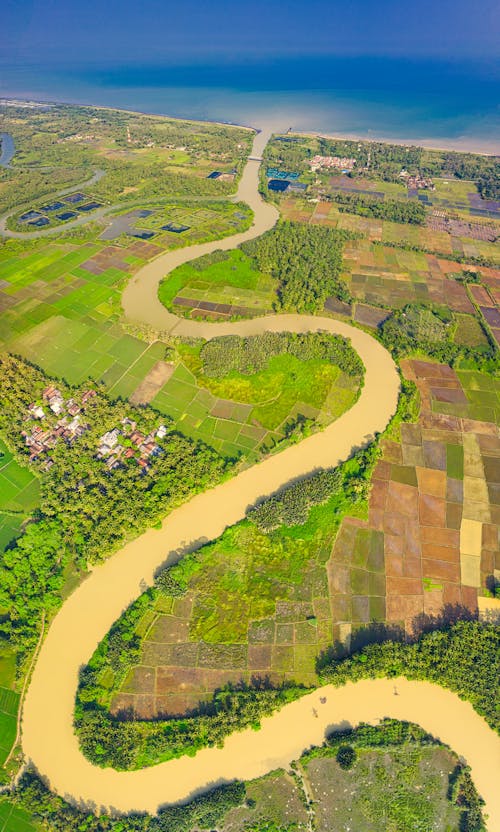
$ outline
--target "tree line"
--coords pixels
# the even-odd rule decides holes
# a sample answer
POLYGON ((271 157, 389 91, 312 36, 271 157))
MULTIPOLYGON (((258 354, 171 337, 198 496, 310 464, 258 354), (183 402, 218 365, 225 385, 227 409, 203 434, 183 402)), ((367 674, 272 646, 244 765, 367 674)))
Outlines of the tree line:
MULTIPOLYGON (((360 679, 404 676, 408 679, 426 680, 440 685, 451 690, 472 704, 474 708, 494 730, 500 733, 500 716, 498 711, 500 670, 500 628, 494 624, 471 620, 460 620, 454 623, 424 633, 418 641, 408 643, 398 640, 389 640, 371 644, 349 657, 326 657, 324 664, 319 668, 322 682, 340 686, 349 681, 356 681, 360 679)), ((451 608, 450 617, 458 612, 451 608)), ((434 622, 422 622, 428 626, 434 622)))
POLYGON ((345 212, 361 216, 392 221, 405 224, 422 225, 426 219, 426 212, 422 202, 406 200, 381 200, 367 195, 348 192, 334 191, 329 198, 338 205, 340 212, 345 212))
POLYGON ((353 503, 359 502, 366 498, 372 471, 380 453, 378 445, 374 443, 365 449, 358 451, 347 461, 334 469, 322 470, 297 482, 249 510, 247 517, 263 532, 267 534, 283 525, 288 527, 302 524, 306 521, 312 506, 323 504, 337 494, 341 494, 353 503))
POLYGON ((213 378, 221 378, 232 372, 238 372, 247 375, 254 374, 265 368, 272 357, 285 353, 290 354, 302 361, 317 359, 327 361, 336 365, 349 376, 358 377, 363 374, 364 368, 361 360, 348 341, 343 337, 322 332, 314 333, 267 332, 259 335, 246 337, 234 336, 224 336, 214 338, 204 344, 200 354, 202 361, 204 374, 213 378))

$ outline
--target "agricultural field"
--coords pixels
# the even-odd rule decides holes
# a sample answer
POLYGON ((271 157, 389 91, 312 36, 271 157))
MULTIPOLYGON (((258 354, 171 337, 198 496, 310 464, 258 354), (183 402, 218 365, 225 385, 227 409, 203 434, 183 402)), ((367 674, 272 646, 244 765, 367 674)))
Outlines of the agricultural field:
MULTIPOLYGON (((233 371, 220 378, 211 378, 204 374, 200 354, 202 347, 178 344, 178 360, 172 375, 151 400, 152 406, 174 419, 180 430, 187 435, 205 441, 221 453, 232 457, 242 454, 250 459, 270 450, 285 439, 291 427, 305 418, 321 428, 337 418, 354 403, 358 395, 359 379, 342 372, 337 365, 318 359, 302 361, 291 355, 283 354, 272 357, 260 371, 247 375, 233 371)), ((120 384, 126 385, 128 380, 126 375, 120 384)))
POLYGON ((500 384, 489 374, 417 360, 403 361, 404 376, 417 384, 422 408, 416 422, 399 424, 381 441, 382 454, 373 472, 366 512, 361 502, 355 513, 342 488, 325 503, 311 508, 307 522, 263 532, 249 519, 227 530, 218 541, 187 557, 169 571, 174 581, 187 588, 184 595, 157 594, 143 608, 135 631, 140 643, 140 658, 116 684, 110 667, 105 672, 111 712, 128 711, 143 719, 192 711, 223 685, 263 677, 276 684, 285 681, 316 685, 318 657, 333 644, 354 650, 367 641, 374 624, 417 634, 425 621, 449 611, 471 614, 477 610, 478 596, 491 593, 500 567, 500 552, 498 547, 500 458, 497 439, 500 422, 500 384))
POLYGON ((0 438, 0 552, 20 533, 23 524, 37 506, 39 501, 39 481, 29 469, 18 464, 4 443, 0 438))
MULTIPOLYGON (((283 218, 287 219, 357 232, 371 242, 387 243, 399 247, 411 246, 431 252, 435 252, 440 256, 452 255, 467 258, 484 258, 494 264, 500 264, 498 245, 486 239, 475 239, 465 234, 451 234, 444 230, 435 230, 431 224, 422 226, 397 223, 389 220, 381 220, 340 212, 335 204, 327 201, 312 202, 296 197, 285 197, 280 204, 280 211, 283 218)), ((496 225, 496 234, 498 234, 500 226, 496 225)))
POLYGON ((143 635, 140 664, 132 668, 110 704, 113 713, 132 708, 137 717, 150 718, 161 713, 182 714, 197 707, 200 701, 211 699, 214 690, 229 682, 250 681, 257 676, 275 683, 290 680, 309 685, 316 682, 315 662, 317 655, 332 642, 332 623, 325 567, 333 535, 330 506, 314 509, 308 526, 274 536, 266 536, 247 521, 228 531, 212 546, 204 548, 199 557, 185 559, 172 573, 175 579, 187 580, 189 589, 183 597, 174 599, 160 596, 153 608, 146 610, 137 630, 143 635))
POLYGON ((7 800, 2 800, 0 803, 0 832, 35 832, 40 829, 39 825, 33 819, 29 812, 7 800))
POLYGON ((400 435, 383 441, 383 455, 373 474, 368 521, 361 524, 348 518, 343 521, 332 552, 332 605, 344 622, 344 635, 360 621, 366 625, 371 619, 368 602, 363 596, 360 600, 364 608, 362 617, 355 608, 349 586, 364 555, 366 537, 381 536, 384 560, 386 596, 386 622, 411 631, 422 616, 438 616, 446 605, 476 610, 478 594, 487 594, 491 587, 495 570, 500 569, 500 553, 498 545, 500 457, 497 438, 500 421, 500 383, 486 374, 472 371, 454 371, 445 365, 413 360, 402 362, 405 376, 417 384, 422 402, 418 423, 400 425, 400 435))
MULTIPOLYGON (((154 344, 148 354, 148 343, 127 333, 120 322, 121 315, 120 298, 123 287, 133 273, 148 260, 168 249, 182 244, 177 234, 167 232, 162 244, 128 237, 117 242, 99 240, 101 229, 93 227, 82 236, 72 235, 33 241, 8 240, 0 248, 0 345, 42 365, 43 369, 72 383, 79 383, 88 377, 102 381, 118 395, 127 395, 120 386, 120 380, 128 370, 134 379, 143 366, 145 375, 160 357, 161 348, 154 344)), ((246 228, 249 213, 238 210, 238 206, 220 202, 205 209, 199 202, 182 208, 192 212, 192 229, 204 240, 246 228)), ((137 376, 137 386, 142 378, 137 376)), ((175 214, 175 206, 169 205, 175 214)), ((129 392, 136 388, 129 386, 129 392)))
POLYGON ((17 716, 20 699, 19 693, 15 690, 16 674, 16 656, 15 651, 9 649, 7 645, 0 649, 0 783, 4 774, 3 766, 10 752, 16 737, 17 727, 17 716))
POLYGON ((258 271, 250 257, 240 250, 235 250, 226 253, 222 252, 216 257, 202 258, 179 267, 166 277, 160 286, 159 297, 163 304, 177 314, 195 318, 206 318, 212 320, 219 320, 235 318, 241 316, 262 315, 272 311, 276 296, 277 283, 273 278, 258 271))
POLYGON ((10 689, 0 686, 0 772, 2 767, 5 762, 15 740, 17 727, 17 713, 20 699, 19 694, 10 689))

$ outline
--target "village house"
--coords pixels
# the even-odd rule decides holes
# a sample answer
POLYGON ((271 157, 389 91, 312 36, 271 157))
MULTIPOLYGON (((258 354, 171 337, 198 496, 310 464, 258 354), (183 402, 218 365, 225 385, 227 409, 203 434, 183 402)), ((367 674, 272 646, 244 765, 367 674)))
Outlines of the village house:
POLYGON ((400 178, 404 180, 405 184, 409 190, 418 190, 422 189, 431 190, 435 190, 435 186, 431 178, 421 176, 420 174, 410 175, 406 169, 403 169, 400 174, 400 178))
POLYGON ((43 401, 45 401, 54 414, 58 415, 64 411, 64 400, 60 391, 52 385, 50 385, 43 390, 42 395, 43 401))
POLYGON ((66 404, 66 408, 69 415, 73 417, 80 413, 81 409, 79 405, 73 400, 75 399, 69 399, 67 403, 66 404))
POLYGON ((33 403, 28 407, 28 411, 30 415, 37 419, 41 420, 45 418, 45 413, 43 409, 40 405, 33 403))
POLYGON ((137 423, 129 417, 125 417, 121 421, 122 430, 116 427, 100 437, 97 453, 98 458, 106 459, 105 463, 108 470, 113 470, 121 464, 119 460, 129 460, 135 458, 144 474, 149 470, 148 459, 157 456, 162 453, 162 448, 155 442, 156 438, 161 439, 167 434, 167 427, 161 424, 157 429, 150 432, 147 436, 137 429, 137 423), (124 442, 120 442, 119 436, 124 436, 124 442))
POLYGON ((82 394, 82 400, 81 398, 82 406, 84 408, 89 401, 90 400, 97 395, 95 390, 91 389, 89 389, 82 394))

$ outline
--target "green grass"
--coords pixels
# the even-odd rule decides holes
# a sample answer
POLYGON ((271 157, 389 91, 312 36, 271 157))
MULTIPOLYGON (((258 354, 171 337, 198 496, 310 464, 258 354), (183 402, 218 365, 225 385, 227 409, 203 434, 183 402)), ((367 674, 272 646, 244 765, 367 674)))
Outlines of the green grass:
POLYGON ((462 445, 448 444, 446 447, 446 470, 449 477, 462 480, 464 475, 464 453, 462 445))
MULTIPOLYGON (((216 262, 201 271, 189 264, 182 265, 176 269, 161 282, 159 290, 159 298, 167 308, 172 309, 174 298, 179 295, 194 300, 243 306, 262 311, 272 309, 276 290, 276 281, 253 268, 251 259, 238 249, 228 252, 227 259, 216 262)), ((186 308, 176 307, 177 312, 186 314, 186 308)))
POLYGON ((369 830, 373 832, 408 832, 412 830, 423 832, 434 829, 456 832, 461 828, 459 810, 448 798, 449 779, 456 766, 456 756, 446 748, 407 743, 399 747, 367 748, 356 747, 357 759, 349 770, 343 770, 336 761, 337 747, 302 763, 311 786, 317 832, 325 832, 331 828, 331 818, 335 817, 335 829, 369 830))
POLYGON ((352 406, 358 396, 358 381, 341 372, 337 366, 319 360, 301 361, 287 353, 272 357, 264 369, 251 375, 245 375, 233 370, 220 380, 203 375, 200 348, 180 345, 178 349, 180 359, 171 377, 153 399, 153 406, 174 419, 184 433, 210 443, 218 450, 230 456, 241 452, 245 454, 265 445, 281 440, 285 434, 286 424, 300 414, 315 421, 320 426, 328 424, 352 406))
POLYGON ((15 740, 17 727, 17 713, 19 705, 20 695, 8 688, 0 687, 0 767, 4 764, 15 740))
POLYGON ((454 336, 454 342, 459 345, 474 347, 479 346, 488 346, 488 339, 478 320, 471 315, 455 313, 456 328, 454 336))
POLYGON ((458 370, 457 374, 463 387, 469 403, 466 407, 468 418, 490 421, 500 425, 500 380, 488 374, 477 371, 458 370))
POLYGON ((39 827, 28 812, 21 807, 15 805, 6 799, 0 798, 0 832, 36 832, 39 827))

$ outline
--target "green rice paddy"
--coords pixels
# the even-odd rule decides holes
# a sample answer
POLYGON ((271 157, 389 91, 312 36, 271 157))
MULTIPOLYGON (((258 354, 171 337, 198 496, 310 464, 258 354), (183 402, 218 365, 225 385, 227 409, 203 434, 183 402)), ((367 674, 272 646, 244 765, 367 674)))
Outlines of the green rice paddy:
POLYGON ((252 260, 240 250, 233 250, 227 254, 227 259, 216 262, 201 271, 191 264, 187 264, 180 266, 164 279, 160 286, 159 297, 162 303, 169 309, 175 308, 177 313, 188 312, 187 308, 174 304, 174 299, 179 296, 196 301, 206 301, 218 304, 222 303, 237 306, 242 306, 263 313, 273 308, 277 284, 273 278, 260 272, 253 267, 252 260))
POLYGON ((36 825, 29 813, 21 807, 15 805, 7 800, 0 801, 0 832, 36 832, 40 827, 36 825))
POLYGON ((467 417, 473 419, 484 421, 493 422, 500 426, 500 383, 499 379, 478 371, 457 370, 457 374, 469 403, 467 406, 467 417))
POLYGON ((4 550, 5 546, 19 534, 23 523, 38 505, 39 499, 39 482, 35 475, 27 468, 19 465, 5 444, 0 439, 0 551, 4 550))
POLYGON ((8 688, 0 687, 0 766, 3 766, 15 740, 17 727, 17 713, 19 705, 20 695, 8 688))

